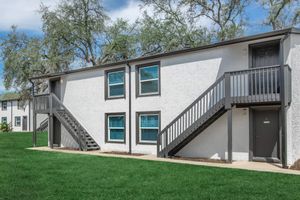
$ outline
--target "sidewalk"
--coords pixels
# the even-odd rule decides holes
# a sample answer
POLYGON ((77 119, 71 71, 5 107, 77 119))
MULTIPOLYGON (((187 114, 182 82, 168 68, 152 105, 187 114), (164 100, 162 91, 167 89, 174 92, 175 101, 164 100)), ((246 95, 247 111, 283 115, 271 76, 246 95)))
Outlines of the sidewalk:
POLYGON ((57 149, 52 149, 48 147, 32 147, 34 148, 29 148, 27 149, 33 150, 53 152, 69 153, 74 154, 82 154, 100 156, 107 157, 111 157, 126 158, 146 160, 166 162, 174 163, 189 164, 203 166, 208 166, 225 168, 240 169, 257 171, 268 172, 280 173, 300 175, 300 171, 288 169, 283 169, 279 164, 259 162, 237 161, 233 162, 232 164, 224 163, 203 162, 190 160, 175 159, 169 158, 159 158, 154 155, 136 155, 116 154, 112 154, 108 152, 98 151, 79 151, 62 149, 56 148, 57 149))

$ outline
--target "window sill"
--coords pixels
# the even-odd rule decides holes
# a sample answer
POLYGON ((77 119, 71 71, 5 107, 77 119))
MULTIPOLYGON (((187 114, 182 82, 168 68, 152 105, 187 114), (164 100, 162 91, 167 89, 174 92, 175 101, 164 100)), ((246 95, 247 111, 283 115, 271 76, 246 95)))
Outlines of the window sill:
POLYGON ((157 142, 138 142, 137 145, 157 145, 157 142))

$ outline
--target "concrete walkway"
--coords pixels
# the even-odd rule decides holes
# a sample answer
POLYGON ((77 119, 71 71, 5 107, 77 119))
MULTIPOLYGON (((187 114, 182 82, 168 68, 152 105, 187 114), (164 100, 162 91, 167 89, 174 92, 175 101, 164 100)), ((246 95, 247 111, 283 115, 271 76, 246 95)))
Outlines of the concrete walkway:
POLYGON ((300 171, 288 169, 284 169, 278 164, 259 162, 237 161, 233 162, 232 164, 224 163, 219 163, 207 162, 188 160, 184 160, 168 158, 159 158, 154 155, 133 155, 113 154, 108 152, 98 151, 86 151, 88 152, 81 151, 69 150, 56 148, 52 149, 48 147, 32 147, 34 148, 29 148, 27 149, 34 150, 52 152, 56 152, 76 154, 82 154, 98 156, 109 157, 127 158, 136 159, 156 161, 175 163, 187 164, 203 166, 219 167, 224 168, 242 169, 247 170, 267 172, 281 173, 290 174, 300 175, 300 171))

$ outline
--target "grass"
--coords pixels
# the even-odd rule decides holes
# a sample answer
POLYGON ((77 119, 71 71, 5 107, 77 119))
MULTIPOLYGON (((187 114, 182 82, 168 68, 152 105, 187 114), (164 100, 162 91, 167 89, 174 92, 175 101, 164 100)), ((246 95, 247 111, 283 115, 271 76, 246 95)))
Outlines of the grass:
MULTIPOLYGON (((15 133, 13 134, 0 134, 0 199, 24 200, 45 199, 83 199, 85 200, 94 199, 199 199, 299 199, 300 193, 300 176, 239 170, 197 166, 180 164, 116 158, 100 157, 85 155, 66 154, 62 153, 33 151, 24 149, 31 146, 31 134, 27 133, 15 133)), ((46 145, 47 134, 40 134, 38 142, 41 145, 46 145)))

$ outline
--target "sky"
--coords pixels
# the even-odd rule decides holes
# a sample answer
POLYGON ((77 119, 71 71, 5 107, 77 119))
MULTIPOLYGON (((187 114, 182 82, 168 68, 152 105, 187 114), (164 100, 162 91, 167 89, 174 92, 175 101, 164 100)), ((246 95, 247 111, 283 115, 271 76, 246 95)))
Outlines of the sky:
MULTIPOLYGON (((50 7, 50 8, 54 8, 58 4, 60 0, 0 0, 0 37, 6 35, 9 31, 12 25, 16 25, 18 29, 28 34, 33 35, 41 35, 42 33, 41 27, 42 25, 38 11, 41 3, 50 7)), ((119 18, 123 18, 132 22, 133 22, 142 15, 141 9, 138 0, 102 0, 105 10, 112 20, 119 18)), ((267 14, 265 12, 259 5, 252 5, 247 8, 246 13, 252 25, 246 32, 247 35, 268 31, 267 29, 262 29, 259 23, 259 19, 263 18, 263 16, 267 14)), ((2 76, 3 76, 3 64, 0 59, 0 94, 5 92, 2 76)))

